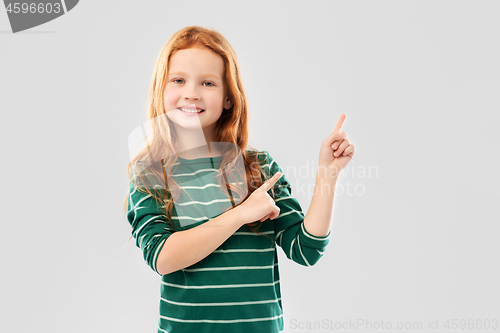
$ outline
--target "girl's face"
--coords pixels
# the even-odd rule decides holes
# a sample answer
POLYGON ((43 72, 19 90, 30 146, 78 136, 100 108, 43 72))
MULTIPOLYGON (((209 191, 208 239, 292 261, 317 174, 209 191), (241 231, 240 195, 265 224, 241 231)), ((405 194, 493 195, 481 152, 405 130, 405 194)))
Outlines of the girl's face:
POLYGON ((200 129, 200 123, 205 133, 213 133, 217 121, 221 115, 223 108, 229 109, 232 105, 225 95, 224 76, 224 63, 222 57, 207 47, 197 45, 187 49, 179 50, 173 54, 169 63, 167 80, 164 92, 164 107, 170 120, 186 129, 200 129), (205 110, 200 113, 186 113, 180 109, 185 106, 195 107, 205 110))

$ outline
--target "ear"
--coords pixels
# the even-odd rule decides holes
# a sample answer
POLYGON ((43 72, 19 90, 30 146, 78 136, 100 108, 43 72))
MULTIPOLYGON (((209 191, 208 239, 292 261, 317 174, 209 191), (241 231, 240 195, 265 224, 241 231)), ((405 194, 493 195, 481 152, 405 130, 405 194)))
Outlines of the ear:
POLYGON ((224 109, 228 110, 229 109, 233 106, 233 102, 226 96, 226 99, 224 103, 224 109))

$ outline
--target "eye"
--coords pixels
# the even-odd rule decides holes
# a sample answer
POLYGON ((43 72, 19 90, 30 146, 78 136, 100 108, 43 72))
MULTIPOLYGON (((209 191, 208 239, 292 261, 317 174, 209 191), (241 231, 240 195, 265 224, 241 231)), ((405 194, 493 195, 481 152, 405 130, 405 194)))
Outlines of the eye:
POLYGON ((184 81, 181 79, 177 79, 173 80, 174 84, 176 81, 184 81))
POLYGON ((216 86, 211 82, 204 82, 210 84, 210 88, 212 86, 216 86))

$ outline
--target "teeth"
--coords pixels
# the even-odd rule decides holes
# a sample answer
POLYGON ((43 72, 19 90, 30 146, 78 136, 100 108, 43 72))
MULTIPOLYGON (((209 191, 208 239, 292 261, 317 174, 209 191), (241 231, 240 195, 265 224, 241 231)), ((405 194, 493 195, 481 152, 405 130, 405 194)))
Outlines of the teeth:
POLYGON ((179 108, 181 110, 185 112, 194 113, 198 113, 203 111, 205 110, 201 110, 199 111, 189 109, 179 108))

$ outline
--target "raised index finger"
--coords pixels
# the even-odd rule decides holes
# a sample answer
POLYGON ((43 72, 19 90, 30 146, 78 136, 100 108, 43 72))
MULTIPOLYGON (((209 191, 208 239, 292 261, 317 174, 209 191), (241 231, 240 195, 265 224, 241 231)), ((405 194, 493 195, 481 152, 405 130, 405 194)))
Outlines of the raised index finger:
POLYGON ((260 187, 263 190, 267 192, 277 181, 281 176, 281 172, 278 171, 260 187))
POLYGON ((343 125, 344 121, 346 117, 346 115, 345 114, 341 114, 333 130, 334 133, 340 133, 340 131, 343 125))

